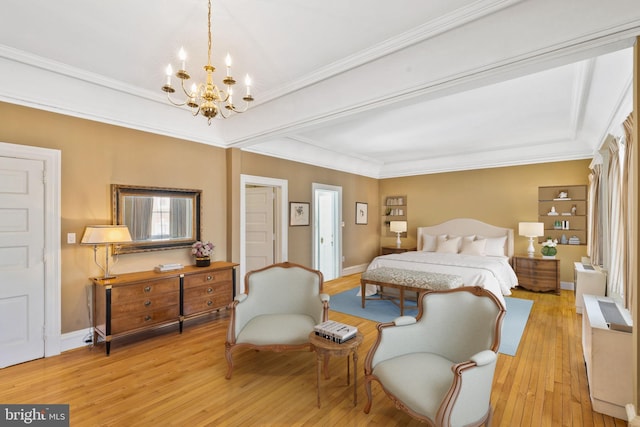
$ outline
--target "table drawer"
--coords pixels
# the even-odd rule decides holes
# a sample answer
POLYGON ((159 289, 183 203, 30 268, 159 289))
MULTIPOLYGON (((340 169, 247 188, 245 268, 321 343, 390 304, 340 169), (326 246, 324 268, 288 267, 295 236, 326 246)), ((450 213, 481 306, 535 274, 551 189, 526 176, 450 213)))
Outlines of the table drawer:
POLYGON ((184 289, 215 283, 227 281, 232 281, 233 277, 233 269, 228 269, 226 270, 216 271, 212 271, 200 273, 185 275, 184 280, 184 289))
POLYGON ((179 278, 170 278, 164 279, 152 280, 124 286, 112 287, 112 304, 115 304, 119 302, 125 302, 129 300, 145 298, 159 294, 168 293, 179 293, 179 278))
POLYGON ((154 311, 154 310, 179 304, 179 294, 174 292, 141 298, 124 302, 112 304, 112 318, 114 319, 127 316, 131 313, 146 312, 154 311))
POLYGON ((224 295, 214 295, 207 297, 195 298, 184 302, 184 315, 187 316, 198 313, 216 309, 225 308, 231 301, 231 299, 224 295))
POLYGON ((174 306, 138 313, 130 313, 129 315, 119 318, 112 319, 111 324, 112 329, 111 334, 116 334, 144 327, 156 324, 174 320, 177 322, 179 319, 179 305, 174 305, 174 306))
POLYGON ((220 308, 225 306, 232 302, 232 281, 224 281, 226 282, 214 283, 208 285, 189 288, 184 290, 184 307, 183 314, 187 316, 198 312, 203 311, 220 308))

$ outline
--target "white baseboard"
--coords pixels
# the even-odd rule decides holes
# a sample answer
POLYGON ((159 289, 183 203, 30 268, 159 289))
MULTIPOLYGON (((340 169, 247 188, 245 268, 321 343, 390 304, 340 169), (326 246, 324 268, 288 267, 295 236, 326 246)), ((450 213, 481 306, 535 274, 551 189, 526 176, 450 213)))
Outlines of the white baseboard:
POLYGON ((92 341, 86 342, 87 339, 93 339, 93 328, 86 328, 86 329, 74 331, 68 333, 62 334, 61 339, 61 352, 62 352, 86 346, 93 344, 90 342, 92 341))
POLYGON ((561 289, 568 290, 573 290, 575 289, 574 282, 562 282, 561 280, 560 285, 561 289))
POLYGON ((629 403, 625 406, 628 423, 628 427, 640 427, 640 416, 637 415, 634 404, 629 403))
POLYGON ((359 273, 366 271, 366 269, 368 265, 368 263, 364 264, 352 266, 344 268, 343 267, 342 274, 344 276, 346 276, 359 273))

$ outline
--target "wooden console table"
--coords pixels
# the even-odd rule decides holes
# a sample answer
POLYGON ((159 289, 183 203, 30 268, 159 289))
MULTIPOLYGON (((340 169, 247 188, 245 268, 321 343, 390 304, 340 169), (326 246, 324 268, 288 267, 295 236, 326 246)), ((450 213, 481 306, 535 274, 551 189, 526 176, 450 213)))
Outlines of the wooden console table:
POLYGON ((157 326, 178 323, 181 334, 185 319, 202 315, 224 308, 232 301, 235 295, 235 268, 238 264, 227 262, 213 262, 207 267, 186 266, 182 269, 164 272, 148 271, 121 274, 112 279, 92 278, 94 286, 93 317, 93 343, 97 343, 98 337, 102 337, 106 345, 106 354, 110 355, 110 344, 114 338, 143 331, 157 326))

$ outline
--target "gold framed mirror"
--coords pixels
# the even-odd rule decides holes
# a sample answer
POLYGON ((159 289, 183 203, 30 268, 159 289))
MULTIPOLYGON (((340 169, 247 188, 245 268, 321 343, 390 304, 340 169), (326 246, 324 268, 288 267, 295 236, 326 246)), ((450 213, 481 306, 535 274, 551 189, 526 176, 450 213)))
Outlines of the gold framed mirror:
POLYGON ((112 184, 112 218, 114 224, 128 226, 133 242, 114 246, 114 253, 119 254, 190 247, 195 241, 200 240, 200 226, 201 190, 137 186, 112 184))

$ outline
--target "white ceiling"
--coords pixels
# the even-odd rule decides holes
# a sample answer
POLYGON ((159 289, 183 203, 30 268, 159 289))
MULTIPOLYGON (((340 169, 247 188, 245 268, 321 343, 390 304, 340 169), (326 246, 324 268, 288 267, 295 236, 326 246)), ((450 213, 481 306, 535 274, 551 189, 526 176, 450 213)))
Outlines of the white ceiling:
POLYGON ((233 74, 240 83, 249 72, 253 81, 254 105, 245 113, 207 126, 206 120, 167 103, 160 89, 165 80, 164 69, 170 61, 177 70, 177 52, 182 45, 188 51, 187 68, 197 81, 207 53, 207 9, 206 0, 135 0, 4 0, 0 20, 0 100, 223 147, 231 147, 378 178, 533 163, 591 158, 608 133, 619 133, 620 123, 632 109, 632 45, 640 30, 640 7, 637 0, 430 0, 402 0, 393 4, 377 0, 327 0, 320 2, 293 0, 213 0, 213 62, 218 85, 224 73, 224 57, 229 51, 234 59, 233 74))

